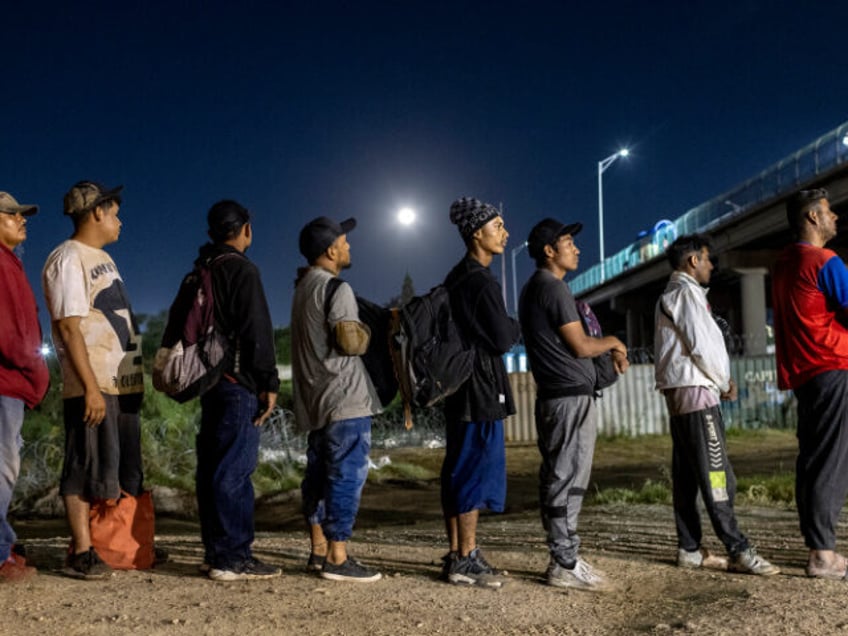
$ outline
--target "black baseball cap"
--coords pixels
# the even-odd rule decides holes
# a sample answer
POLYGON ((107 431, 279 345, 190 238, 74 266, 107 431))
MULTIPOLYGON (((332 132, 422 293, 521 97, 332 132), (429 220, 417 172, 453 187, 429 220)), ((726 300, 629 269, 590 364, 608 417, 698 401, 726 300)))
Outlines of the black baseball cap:
POLYGON ((339 223, 327 217, 322 216, 312 220, 301 230, 299 238, 299 250, 310 264, 321 255, 340 236, 348 233, 356 227, 356 219, 349 218, 339 223))
POLYGON ((534 259, 542 257, 544 253, 544 246, 549 245, 554 245, 561 236, 568 235, 574 236, 580 232, 582 228, 582 224, 578 222, 569 224, 564 224, 552 218, 545 218, 534 226, 531 231, 527 241, 529 255, 534 259))

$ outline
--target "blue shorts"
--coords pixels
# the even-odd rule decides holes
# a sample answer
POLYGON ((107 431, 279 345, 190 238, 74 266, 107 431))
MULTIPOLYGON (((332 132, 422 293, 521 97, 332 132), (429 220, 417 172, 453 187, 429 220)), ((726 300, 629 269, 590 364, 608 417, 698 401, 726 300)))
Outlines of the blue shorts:
POLYGON ((446 453, 441 473, 441 491, 443 512, 447 518, 480 509, 488 509, 495 512, 502 512, 505 506, 506 488, 505 449, 503 420, 478 422, 449 422, 446 431, 446 453))

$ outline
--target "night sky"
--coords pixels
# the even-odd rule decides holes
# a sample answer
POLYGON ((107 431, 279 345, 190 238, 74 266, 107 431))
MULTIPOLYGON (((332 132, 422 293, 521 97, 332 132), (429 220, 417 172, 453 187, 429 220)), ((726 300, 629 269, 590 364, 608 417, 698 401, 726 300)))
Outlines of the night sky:
MULTIPOLYGON (((604 173, 606 253, 611 256, 660 218, 673 218, 740 183, 848 119, 845 41, 848 5, 840 2, 643 2, 145 2, 7 3, 2 10, 2 73, 0 189, 42 209, 31 221, 22 257, 40 301, 40 270, 49 251, 72 233, 70 221, 62 215, 62 196, 74 182, 85 178, 125 186, 121 242, 107 248, 118 264, 137 314, 165 310, 205 238, 205 214, 215 200, 234 197, 254 212, 254 244, 247 254, 260 266, 275 325, 288 325, 294 273, 304 262, 296 247, 299 229, 313 216, 357 217, 359 225, 349 236, 354 267, 343 275, 361 295, 382 303, 398 293, 407 270, 419 293, 438 283, 464 251, 447 213, 452 200, 466 194, 503 207, 512 251, 544 215, 583 223, 581 271, 598 261, 597 162, 626 144, 632 152, 604 173), (419 218, 412 228, 401 227, 394 216, 402 205, 416 209, 419 218)), ((525 250, 518 257, 520 286, 533 269, 525 250)))

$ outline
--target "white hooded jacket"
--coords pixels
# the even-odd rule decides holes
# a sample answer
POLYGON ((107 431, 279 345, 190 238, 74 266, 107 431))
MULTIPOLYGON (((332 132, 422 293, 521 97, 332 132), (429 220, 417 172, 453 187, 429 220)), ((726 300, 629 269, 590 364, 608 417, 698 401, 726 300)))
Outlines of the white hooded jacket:
POLYGON ((694 278, 685 273, 676 271, 671 276, 666 288, 657 303, 655 311, 655 377, 657 390, 691 386, 707 387, 718 395, 730 390, 730 369, 729 358, 722 333, 712 316, 706 296, 708 290, 700 286, 694 278))

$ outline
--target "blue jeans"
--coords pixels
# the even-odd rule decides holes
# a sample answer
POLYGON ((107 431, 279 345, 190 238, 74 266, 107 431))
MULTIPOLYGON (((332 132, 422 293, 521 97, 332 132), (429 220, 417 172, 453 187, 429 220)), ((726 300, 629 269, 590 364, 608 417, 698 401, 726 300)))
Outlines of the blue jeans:
POLYGON ((258 409, 258 397, 241 385, 223 380, 201 397, 201 427, 196 439, 197 460, 196 489, 201 527, 201 536, 205 550, 205 562, 217 569, 230 569, 239 565, 252 556, 251 546, 254 539, 254 492, 251 476, 257 466, 260 434, 260 428, 252 424, 258 409))
POLYGON ((0 395, 0 564, 10 557, 11 546, 16 542, 16 535, 8 521, 7 515, 20 468, 20 450, 22 446, 21 430, 24 416, 24 401, 14 398, 0 395))
POLYGON ((308 433, 307 466, 301 487, 304 514, 309 525, 321 525, 325 536, 331 541, 346 541, 350 539, 358 510, 362 491, 368 472, 368 457, 371 439, 371 417, 364 417, 332 422, 323 428, 308 433))

